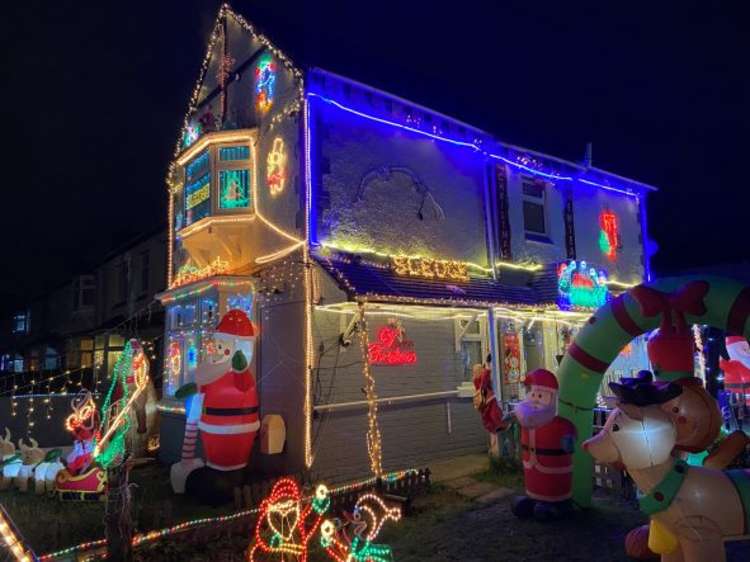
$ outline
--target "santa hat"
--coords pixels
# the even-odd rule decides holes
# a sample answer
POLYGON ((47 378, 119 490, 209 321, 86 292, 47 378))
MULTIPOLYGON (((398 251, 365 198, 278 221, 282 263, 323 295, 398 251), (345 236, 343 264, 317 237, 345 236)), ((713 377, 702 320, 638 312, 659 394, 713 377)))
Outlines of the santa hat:
POLYGON ((528 387, 535 386, 544 387, 557 392, 559 387, 556 377, 553 373, 545 369, 539 368, 527 374, 524 380, 524 384, 528 387))
POLYGON ((244 339, 249 340, 255 337, 256 333, 255 328, 244 311, 237 309, 231 309, 222 318, 216 328, 215 333, 228 335, 238 339, 244 339))
POLYGON ((743 336, 727 336, 725 342, 727 347, 740 343, 745 343, 749 341, 743 336))

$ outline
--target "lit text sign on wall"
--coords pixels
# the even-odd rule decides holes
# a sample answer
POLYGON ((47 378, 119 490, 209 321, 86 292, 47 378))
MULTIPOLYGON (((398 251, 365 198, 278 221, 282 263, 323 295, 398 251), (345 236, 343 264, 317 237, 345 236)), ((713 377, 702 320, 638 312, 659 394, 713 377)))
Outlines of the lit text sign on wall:
POLYGON ((208 277, 225 274, 229 272, 229 263, 217 256, 213 262, 203 267, 198 267, 189 263, 182 266, 178 271, 172 283, 171 288, 182 286, 208 277))
POLYGON ((417 357, 413 342, 407 339, 405 330, 398 321, 390 320, 387 324, 379 329, 377 335, 377 341, 368 345, 368 359, 371 365, 381 365, 392 366, 416 364, 417 357))
POLYGON ((209 199, 210 193, 210 183, 206 183, 202 186, 188 194, 186 200, 186 209, 191 209, 203 202, 209 199))
POLYGON ((391 267, 396 275, 432 279, 459 281, 469 281, 467 264, 453 260, 440 260, 429 258, 425 258, 402 256, 391 256, 391 267))

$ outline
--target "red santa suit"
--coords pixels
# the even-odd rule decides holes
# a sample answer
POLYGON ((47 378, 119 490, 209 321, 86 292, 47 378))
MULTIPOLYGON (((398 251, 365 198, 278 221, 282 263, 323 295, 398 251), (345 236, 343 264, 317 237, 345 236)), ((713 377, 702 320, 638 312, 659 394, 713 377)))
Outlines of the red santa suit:
POLYGON ((739 403, 750 407, 750 347, 746 339, 741 336, 730 336, 726 338, 726 348, 730 358, 729 362, 720 358, 720 367, 724 372, 724 385, 726 390, 738 396, 739 403))
MULTIPOLYGON (((229 471, 241 469, 247 465, 257 433, 260 428, 258 398, 255 380, 248 366, 249 357, 244 357, 241 350, 226 348, 227 355, 232 354, 232 364, 236 362, 236 354, 242 354, 241 362, 245 362, 239 370, 235 364, 225 374, 206 384, 200 386, 200 392, 204 395, 201 416, 198 424, 206 458, 206 465, 216 470, 229 471)), ((256 335, 253 326, 245 313, 239 310, 231 310, 223 317, 216 330, 216 336, 229 336, 235 340, 251 340, 256 335)))
MULTIPOLYGON (((575 436, 575 427, 569 420, 555 415, 549 422, 537 427, 524 426, 523 421, 519 419, 521 427, 521 442, 526 494, 533 499, 546 502, 559 502, 569 499, 572 495, 572 478, 573 468, 572 455, 575 436)), ((547 370, 538 369, 527 375, 524 382, 527 387, 531 387, 530 395, 538 387, 552 392, 553 402, 552 408, 556 407, 558 384, 554 375, 547 370)), ((528 396, 526 400, 534 400, 528 396)))
POLYGON ((506 425, 503 421, 503 413, 496 399, 494 391, 492 387, 491 370, 487 368, 482 368, 480 373, 473 378, 473 383, 477 392, 479 392, 479 399, 477 406, 481 416, 483 425, 488 432, 493 433, 505 429, 506 425))

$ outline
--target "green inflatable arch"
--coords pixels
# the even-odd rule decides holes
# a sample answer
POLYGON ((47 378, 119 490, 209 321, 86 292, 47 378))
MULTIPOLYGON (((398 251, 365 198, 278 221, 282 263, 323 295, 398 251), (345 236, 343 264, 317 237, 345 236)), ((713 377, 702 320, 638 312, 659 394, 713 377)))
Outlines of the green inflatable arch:
MULTIPOLYGON (((593 458, 582 449, 581 443, 592 435, 593 416, 592 412, 604 373, 625 345, 637 336, 657 328, 662 318, 661 312, 650 317, 644 315, 631 290, 619 296, 597 310, 580 331, 564 356, 557 374, 560 386, 559 401, 559 414, 573 422, 577 430, 577 444, 574 455, 573 498, 579 506, 590 507, 593 485, 593 458)), ((704 276, 664 278, 644 286, 666 293, 673 293, 692 281, 703 281, 709 284, 708 291, 703 299, 706 313, 699 315, 686 314, 687 324, 705 324, 750 339, 750 287, 730 279, 704 276)))

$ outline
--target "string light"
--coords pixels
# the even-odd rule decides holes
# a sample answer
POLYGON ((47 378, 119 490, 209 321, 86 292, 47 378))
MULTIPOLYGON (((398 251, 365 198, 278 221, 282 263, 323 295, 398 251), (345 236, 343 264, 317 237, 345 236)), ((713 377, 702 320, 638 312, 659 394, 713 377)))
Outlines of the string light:
MULTIPOLYGON (((260 512, 260 508, 253 508, 226 515, 193 519, 172 526, 135 535, 132 543, 135 547, 158 541, 169 536, 180 533, 192 528, 208 525, 219 525, 231 521, 255 515, 260 512)), ((55 559, 64 557, 79 551, 106 546, 106 539, 88 541, 60 550, 38 556, 39 562, 51 561, 55 559)), ((334 487, 328 492, 332 496, 343 494, 375 484, 377 480, 374 476, 366 479, 334 487)), ((418 474, 418 469, 411 468, 404 470, 391 472, 381 478, 388 482, 396 482, 410 476, 418 474)))
POLYGON ((12 521, 4 507, 0 503, 0 534, 4 543, 13 556, 15 561, 20 562, 31 562, 36 559, 35 555, 31 549, 25 546, 20 536, 14 528, 12 521))
POLYGON ((697 324, 693 324, 692 328, 696 350, 698 357, 698 373, 699 377, 703 382, 705 386, 706 383, 706 359, 704 353, 704 349, 700 326, 697 324))
POLYGON ((178 272, 169 288, 174 288, 191 283, 209 277, 226 274, 229 270, 229 263, 217 256, 214 261, 203 267, 199 267, 188 263, 182 266, 178 272))
POLYGON ((270 192, 273 197, 277 196, 283 192, 286 181, 286 163, 287 157, 283 137, 275 137, 272 147, 269 151, 267 156, 266 179, 270 192))
POLYGON ((360 348, 363 360, 362 364, 363 374, 365 381, 364 391, 368 402, 368 421, 367 444, 368 452, 370 459, 371 469, 374 475, 378 478, 382 473, 382 440, 378 424, 377 413, 378 409, 377 396, 375 390, 375 381, 370 368, 369 353, 368 355, 369 346, 367 322, 365 314, 365 304, 363 300, 359 305, 360 335, 360 348))
POLYGON ((605 304, 609 296, 606 280, 606 274, 603 270, 598 272, 593 268, 588 268, 585 261, 572 260, 568 263, 561 263, 558 269, 558 280, 559 304, 561 308, 567 308, 573 306, 588 308, 597 308, 605 304))

